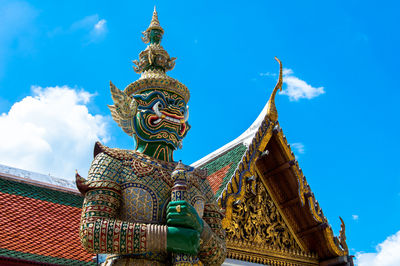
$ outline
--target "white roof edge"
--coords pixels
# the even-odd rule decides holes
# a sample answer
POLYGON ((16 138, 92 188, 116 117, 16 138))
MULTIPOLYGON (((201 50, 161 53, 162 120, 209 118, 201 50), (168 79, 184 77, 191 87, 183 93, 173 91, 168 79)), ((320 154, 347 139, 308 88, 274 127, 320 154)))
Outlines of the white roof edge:
POLYGON ((267 103, 263 109, 256 119, 249 128, 238 137, 220 148, 191 164, 191 166, 196 168, 200 167, 213 158, 218 156, 229 150, 237 145, 241 143, 245 145, 245 146, 249 146, 254 136, 258 130, 267 113, 268 105, 268 101, 267 103))
POLYGON ((67 189, 68 190, 78 191, 74 181, 64 179, 38 173, 21 169, 8 166, 0 164, 0 175, 3 174, 12 178, 30 181, 31 183, 46 184, 49 186, 53 186, 67 189))

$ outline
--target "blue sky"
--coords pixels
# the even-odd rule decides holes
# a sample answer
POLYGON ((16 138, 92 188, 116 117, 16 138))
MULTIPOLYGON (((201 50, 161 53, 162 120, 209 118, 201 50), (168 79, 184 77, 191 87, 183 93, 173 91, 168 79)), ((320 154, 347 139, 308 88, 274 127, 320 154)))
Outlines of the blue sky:
POLYGON ((176 68, 168 74, 187 85, 191 92, 190 109, 191 129, 183 144, 183 149, 175 153, 175 158, 190 164, 234 139, 250 126, 264 106, 277 79, 278 66, 273 56, 280 58, 286 71, 284 90, 276 99, 280 124, 294 150, 311 187, 336 233, 340 229, 339 215, 345 219, 349 246, 353 254, 359 254, 359 265, 395 265, 400 262, 379 261, 383 253, 388 259, 396 256, 389 250, 400 245, 400 190, 400 173, 398 165, 399 135, 399 51, 400 43, 398 5, 395 1, 231 1, 227 2, 195 1, 127 1, 116 3, 108 1, 0 1, 0 129, 0 163, 71 179, 76 168, 83 174, 90 163, 93 143, 98 138, 111 147, 134 148, 133 142, 112 120, 106 105, 112 103, 108 86, 110 79, 120 90, 139 77, 132 69, 132 62, 146 46, 139 38, 150 22, 153 6, 157 5, 160 22, 165 30, 163 45, 171 56, 177 57, 176 68))

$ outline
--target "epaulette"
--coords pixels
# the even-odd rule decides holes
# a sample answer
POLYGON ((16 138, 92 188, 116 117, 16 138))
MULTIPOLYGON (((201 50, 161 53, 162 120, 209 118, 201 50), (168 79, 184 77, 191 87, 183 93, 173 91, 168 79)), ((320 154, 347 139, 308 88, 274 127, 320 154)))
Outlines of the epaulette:
POLYGON ((110 148, 104 145, 97 141, 95 144, 94 149, 94 156, 95 158, 98 154, 103 152, 104 153, 115 159, 122 160, 129 160, 133 158, 132 152, 126 150, 115 148, 110 148))
POLYGON ((118 183, 111 181, 107 180, 107 181, 103 180, 91 181, 89 181, 80 176, 78 172, 76 172, 75 178, 76 178, 75 182, 78 189, 83 196, 85 196, 86 192, 92 189, 96 189, 105 188, 109 190, 112 190, 118 194, 120 194, 120 186, 118 183))

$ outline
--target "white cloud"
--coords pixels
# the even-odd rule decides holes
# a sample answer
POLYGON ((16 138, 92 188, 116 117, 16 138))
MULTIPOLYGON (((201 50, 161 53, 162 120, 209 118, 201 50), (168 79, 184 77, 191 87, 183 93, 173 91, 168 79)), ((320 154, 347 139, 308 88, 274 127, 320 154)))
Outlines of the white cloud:
POLYGON ((292 143, 291 146, 294 150, 295 153, 299 154, 303 154, 305 153, 305 149, 304 144, 300 143, 292 143))
POLYGON ((93 30, 94 32, 95 30, 96 34, 100 34, 104 33, 104 32, 106 29, 106 22, 108 22, 104 19, 102 19, 98 21, 94 26, 93 30))
POLYGON ((283 69, 283 83, 287 84, 286 85, 286 88, 280 92, 279 93, 284 95, 288 95, 290 100, 292 101, 296 101, 302 98, 311 99, 325 93, 324 88, 325 87, 313 87, 304 81, 300 79, 293 75, 293 71, 290 69, 283 69))
POLYGON ((388 237, 385 241, 377 245, 375 253, 356 253, 356 264, 359 266, 396 266, 400 265, 400 230, 394 235, 388 237))
POLYGON ((293 74, 293 71, 291 69, 283 68, 282 74, 283 76, 287 76, 293 74))
POLYGON ((104 19, 100 19, 98 15, 96 14, 94 15, 88 16, 72 24, 71 29, 72 31, 81 30, 85 30, 88 32, 88 36, 89 42, 93 42, 101 40, 106 35, 107 31, 107 21, 104 19))
POLYGON ((267 72, 263 73, 259 73, 259 75, 263 77, 264 76, 270 76, 274 77, 278 74, 275 73, 267 72))
POLYGON ((359 216, 355 214, 353 214, 352 217, 353 220, 358 220, 359 218, 359 216))
POLYGON ((91 161, 94 142, 98 140, 106 142, 109 137, 106 128, 108 124, 109 118, 89 113, 87 106, 93 95, 83 90, 78 91, 67 86, 59 87, 33 87, 33 95, 26 97, 12 106, 8 113, 1 114, 0 119, 0 163, 6 165, 46 174, 50 174, 70 180, 74 177, 74 170, 78 169, 85 177, 91 161))

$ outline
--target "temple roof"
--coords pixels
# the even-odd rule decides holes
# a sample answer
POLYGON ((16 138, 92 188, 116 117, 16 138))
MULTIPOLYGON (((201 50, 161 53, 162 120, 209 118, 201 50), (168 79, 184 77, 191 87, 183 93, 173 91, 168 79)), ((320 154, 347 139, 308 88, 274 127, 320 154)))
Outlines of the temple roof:
POLYGON ((235 139, 229 142, 220 148, 191 164, 194 168, 207 169, 208 177, 210 183, 216 198, 219 198, 222 192, 230 180, 242 159, 252 140, 267 114, 268 105, 267 103, 257 118, 248 129, 235 139))
MULTIPOLYGON (((329 224, 311 190, 278 122, 278 115, 275 105, 275 95, 282 85, 282 67, 280 63, 280 78, 267 103, 253 124, 241 135, 227 144, 192 164, 195 168, 208 169, 208 179, 215 193, 219 205, 226 213, 222 224, 227 230, 228 257, 236 259, 244 258, 249 261, 280 265, 279 263, 295 263, 292 265, 303 265, 295 255, 304 252, 303 260, 312 265, 320 263, 327 263, 331 265, 346 265, 352 261, 348 254, 343 220, 342 227, 339 237, 335 237, 329 224), (293 250, 287 250, 280 244, 276 247, 267 241, 256 243, 241 229, 251 227, 253 222, 243 221, 243 208, 249 212, 256 206, 243 206, 247 200, 256 202, 255 184, 264 186, 267 192, 261 196, 270 198, 269 204, 277 211, 276 215, 283 218, 279 225, 294 239, 296 244, 292 245, 293 250), (271 257, 280 257, 284 253, 288 261, 270 260, 271 257), (275 249, 280 250, 282 254, 275 253, 275 249), (234 237, 238 235, 242 236, 239 240, 234 237)), ((259 215, 259 213, 251 213, 246 215, 259 215)))
POLYGON ((242 145, 248 147, 261 124, 267 114, 268 104, 266 104, 261 112, 257 118, 248 129, 235 139, 231 141, 215 151, 207 155, 195 162, 190 165, 197 168, 201 168, 213 161, 217 158, 223 155, 228 151, 238 146, 242 145))
POLYGON ((85 251, 81 245, 79 238, 79 225, 83 198, 77 190, 69 188, 69 181, 57 182, 60 186, 49 183, 55 180, 46 178, 45 182, 20 177, 21 175, 44 180, 42 175, 18 169, 2 166, 0 170, 0 204, 2 208, 0 215, 0 263, 12 264, 16 262, 19 266, 24 263, 46 265, 96 265, 92 260, 94 255, 85 251))

